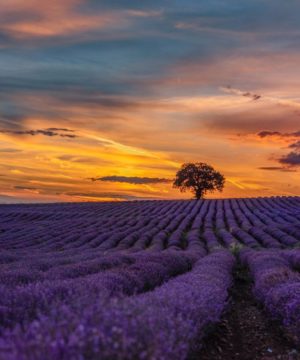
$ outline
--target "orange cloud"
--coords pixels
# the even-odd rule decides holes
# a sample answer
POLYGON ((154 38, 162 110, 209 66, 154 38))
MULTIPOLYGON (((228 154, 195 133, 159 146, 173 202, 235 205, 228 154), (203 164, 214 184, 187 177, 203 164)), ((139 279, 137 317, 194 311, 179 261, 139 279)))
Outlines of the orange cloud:
POLYGON ((49 37, 82 33, 90 30, 107 28, 107 27, 122 23, 122 17, 115 12, 109 12, 98 14, 85 14, 78 10, 78 6, 85 3, 81 0, 54 0, 43 2, 36 0, 8 0, 5 4, 1 4, 1 19, 3 19, 0 28, 9 33, 14 37, 18 39, 34 37, 49 37))

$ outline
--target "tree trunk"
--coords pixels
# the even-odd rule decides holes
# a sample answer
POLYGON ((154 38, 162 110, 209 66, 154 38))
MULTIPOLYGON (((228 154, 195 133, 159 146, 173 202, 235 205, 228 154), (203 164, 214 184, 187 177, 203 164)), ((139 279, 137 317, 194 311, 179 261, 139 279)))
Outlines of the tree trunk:
POLYGON ((196 189, 195 192, 195 198, 198 200, 202 198, 203 196, 203 190, 201 189, 196 189))

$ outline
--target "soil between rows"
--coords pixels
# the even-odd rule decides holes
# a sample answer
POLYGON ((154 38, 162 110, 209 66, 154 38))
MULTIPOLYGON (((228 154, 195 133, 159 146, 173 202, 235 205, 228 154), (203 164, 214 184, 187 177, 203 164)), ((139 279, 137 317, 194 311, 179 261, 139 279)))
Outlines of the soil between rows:
POLYGON ((295 345, 285 336, 279 324, 270 319, 259 303, 257 303, 251 291, 252 285, 249 275, 246 269, 238 266, 235 270, 234 275, 234 285, 230 292, 230 302, 229 309, 218 326, 214 329, 210 335, 203 339, 203 348, 189 357, 189 360, 266 360, 272 359, 289 360, 300 360, 300 351, 296 349, 295 345))

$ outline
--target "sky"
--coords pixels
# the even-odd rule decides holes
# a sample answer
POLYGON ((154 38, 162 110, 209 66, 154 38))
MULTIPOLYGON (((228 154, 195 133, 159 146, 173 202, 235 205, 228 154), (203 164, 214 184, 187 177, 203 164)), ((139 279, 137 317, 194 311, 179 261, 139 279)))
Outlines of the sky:
POLYGON ((1 0, 0 14, 0 202, 32 202, 124 200, 190 198, 192 193, 181 193, 172 187, 172 180, 180 166, 186 162, 206 162, 226 176, 226 185, 222 193, 213 193, 208 197, 248 197, 282 195, 300 195, 300 96, 299 92, 300 72, 300 0, 159 0, 63 0, 40 1, 36 0, 1 0))

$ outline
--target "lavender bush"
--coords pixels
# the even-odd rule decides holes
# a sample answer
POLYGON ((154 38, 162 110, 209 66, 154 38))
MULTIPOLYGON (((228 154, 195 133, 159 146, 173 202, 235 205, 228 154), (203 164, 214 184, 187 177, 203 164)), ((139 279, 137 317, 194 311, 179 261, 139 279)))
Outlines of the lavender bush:
POLYGON ((28 360, 111 359, 189 359, 205 340, 207 329, 220 320, 228 299, 228 291, 232 283, 232 271, 235 261, 233 254, 240 256, 242 262, 249 267, 254 284, 254 295, 262 302, 272 315, 281 321, 295 340, 299 342, 300 323, 299 314, 300 274, 300 199, 296 197, 274 197, 251 199, 151 201, 108 203, 1 205, 0 213, 0 359, 28 360))
POLYGON ((2 348, 6 349, 7 359, 86 359, 185 359, 199 340, 203 337, 208 326, 218 321, 227 303, 228 291, 232 281, 231 274, 234 259, 228 251, 222 250, 210 255, 197 262, 192 271, 184 275, 179 276, 151 292, 125 299, 101 299, 91 302, 86 298, 78 299, 76 304, 57 307, 47 317, 43 316, 27 326, 25 331, 18 327, 11 331, 6 331, 3 335, 1 344, 2 348))
POLYGON ((300 344, 300 283, 300 274, 293 271, 282 252, 274 251, 262 251, 258 252, 250 250, 242 250, 241 257, 244 263, 248 265, 254 280, 254 292, 256 296, 265 306, 272 316, 279 319, 287 329, 296 342, 300 344))

